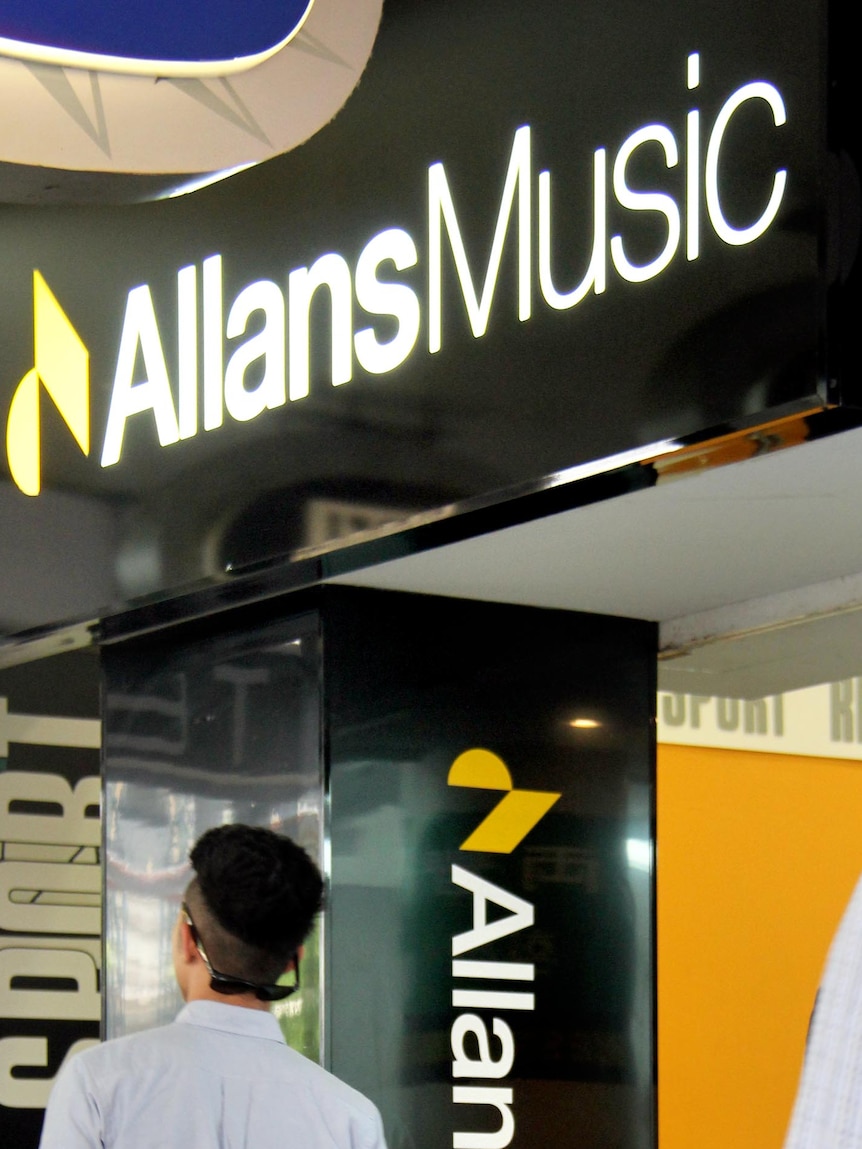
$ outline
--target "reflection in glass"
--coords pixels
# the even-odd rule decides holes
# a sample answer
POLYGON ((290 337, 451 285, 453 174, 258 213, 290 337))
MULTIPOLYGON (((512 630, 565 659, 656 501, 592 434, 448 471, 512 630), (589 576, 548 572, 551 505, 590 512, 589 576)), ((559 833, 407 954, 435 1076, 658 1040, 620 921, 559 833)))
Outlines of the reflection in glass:
MULTIPOLYGON (((188 854, 193 843, 207 828, 232 821, 260 825, 291 835, 320 863, 322 854, 322 780, 316 620, 308 617, 268 630, 207 639, 192 646, 145 645, 105 656, 106 1034, 109 1038, 170 1022, 182 1004, 173 973, 171 939, 183 892, 191 876, 188 854)), ((321 947, 318 929, 306 943, 301 992, 272 1007, 290 1044, 311 1058, 321 1059, 321 947)))
POLYGON ((382 1112, 390 1149, 435 1149, 448 1145, 574 1146, 583 1149, 654 1149, 653 761, 651 735, 654 634, 649 624, 426 596, 332 588, 344 592, 324 605, 333 878, 328 1012, 332 1069, 375 1099, 382 1112), (506 765, 515 791, 555 793, 560 797, 516 844, 466 845, 509 796, 499 778, 494 788, 449 781, 452 764, 469 749, 488 750, 506 765), (462 1088, 491 1091, 481 1103, 458 1096, 462 1088), (496 1108, 510 1096, 514 1132, 509 1139, 507 1111, 496 1108), (569 725, 579 715, 599 724, 586 730, 569 725), (455 939, 478 929, 468 948, 456 948, 455 939), (507 927, 481 934, 483 922, 507 927))

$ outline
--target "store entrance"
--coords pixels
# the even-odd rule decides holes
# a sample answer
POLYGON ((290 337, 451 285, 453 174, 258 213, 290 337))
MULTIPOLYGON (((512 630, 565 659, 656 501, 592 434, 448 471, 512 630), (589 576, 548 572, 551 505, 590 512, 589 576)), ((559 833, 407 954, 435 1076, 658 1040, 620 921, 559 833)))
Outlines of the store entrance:
POLYGON ((319 861, 329 880, 324 925, 303 960, 302 990, 278 1014, 288 1041, 370 1096, 382 1111, 390 1147, 496 1146, 557 1143, 649 1149, 654 1147, 653 729, 655 628, 651 623, 399 593, 328 587, 253 614, 237 613, 103 649, 104 701, 106 1036, 115 1036, 169 1020, 180 1005, 171 974, 170 931, 188 875, 187 850, 203 829, 227 821, 249 821, 294 835, 319 861))

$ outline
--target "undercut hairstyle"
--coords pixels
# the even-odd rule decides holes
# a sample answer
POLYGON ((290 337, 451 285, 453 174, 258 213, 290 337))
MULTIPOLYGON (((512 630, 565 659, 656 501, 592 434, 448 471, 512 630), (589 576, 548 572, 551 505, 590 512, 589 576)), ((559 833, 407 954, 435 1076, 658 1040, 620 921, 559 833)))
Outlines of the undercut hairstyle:
POLYGON ((290 839, 260 827, 232 824, 207 830, 191 850, 190 858, 195 874, 184 896, 202 944, 213 966, 221 973, 259 983, 276 983, 311 930, 323 901, 323 880, 319 870, 307 852, 290 839))

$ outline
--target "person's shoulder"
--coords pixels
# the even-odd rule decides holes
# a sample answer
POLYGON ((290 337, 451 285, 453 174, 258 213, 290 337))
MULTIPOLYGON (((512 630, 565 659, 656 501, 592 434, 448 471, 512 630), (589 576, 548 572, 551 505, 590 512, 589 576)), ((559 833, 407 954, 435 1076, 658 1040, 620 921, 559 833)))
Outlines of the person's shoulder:
POLYGON ((78 1072, 100 1077, 115 1067, 134 1062, 140 1058, 145 1057, 155 1049, 171 1044, 171 1031, 176 1028, 172 1023, 143 1031, 125 1035, 100 1042, 74 1055, 68 1063, 76 1065, 78 1072))
POLYGON ((373 1102, 363 1094, 315 1062, 287 1046, 284 1048, 298 1075, 302 1076, 303 1082, 318 1100, 328 1105, 339 1105, 359 1119, 376 1123, 379 1119, 379 1113, 373 1102))

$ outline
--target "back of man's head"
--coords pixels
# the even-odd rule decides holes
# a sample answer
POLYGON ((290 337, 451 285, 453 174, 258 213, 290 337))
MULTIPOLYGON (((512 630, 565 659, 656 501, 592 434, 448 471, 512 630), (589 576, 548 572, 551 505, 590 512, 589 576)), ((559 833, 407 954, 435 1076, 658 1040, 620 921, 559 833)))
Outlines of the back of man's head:
POLYGON ((303 849, 288 838, 259 827, 235 824, 221 826, 207 831, 194 846, 189 856, 196 875, 186 891, 185 900, 214 968, 257 983, 272 983, 278 979, 309 933, 323 902, 323 881, 317 866, 303 849))

